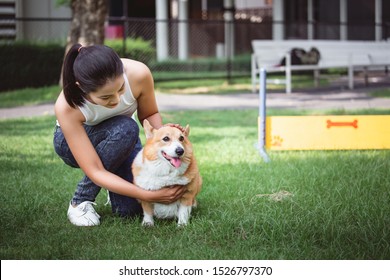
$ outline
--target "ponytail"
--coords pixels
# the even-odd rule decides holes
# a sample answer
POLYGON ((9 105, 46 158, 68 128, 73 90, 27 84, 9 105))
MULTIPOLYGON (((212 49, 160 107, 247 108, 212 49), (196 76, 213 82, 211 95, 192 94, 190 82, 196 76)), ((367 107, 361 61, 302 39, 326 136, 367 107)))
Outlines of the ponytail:
POLYGON ((79 53, 79 49, 82 47, 81 44, 75 44, 69 50, 65 57, 64 64, 64 69, 62 75, 62 83, 64 87, 64 93, 66 101, 70 106, 74 108, 77 106, 81 106, 84 102, 85 94, 77 84, 77 81, 74 73, 73 66, 76 59, 79 53))
POLYGON ((123 74, 123 65, 118 55, 109 47, 102 45, 96 45, 84 47, 80 44, 75 44, 69 50, 64 60, 63 75, 63 90, 66 101, 71 107, 75 108, 84 104, 86 96, 91 92, 95 91, 106 84, 108 80, 116 78, 123 74))

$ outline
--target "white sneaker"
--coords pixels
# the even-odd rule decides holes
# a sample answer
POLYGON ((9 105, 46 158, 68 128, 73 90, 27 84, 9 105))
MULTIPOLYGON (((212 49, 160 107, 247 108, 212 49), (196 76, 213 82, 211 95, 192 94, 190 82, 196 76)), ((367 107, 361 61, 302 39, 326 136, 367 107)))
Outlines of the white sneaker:
POLYGON ((96 203, 90 201, 86 201, 74 207, 73 207, 72 203, 70 203, 67 214, 69 221, 73 224, 77 226, 96 226, 100 224, 100 216, 95 210, 92 205, 96 205, 96 203))

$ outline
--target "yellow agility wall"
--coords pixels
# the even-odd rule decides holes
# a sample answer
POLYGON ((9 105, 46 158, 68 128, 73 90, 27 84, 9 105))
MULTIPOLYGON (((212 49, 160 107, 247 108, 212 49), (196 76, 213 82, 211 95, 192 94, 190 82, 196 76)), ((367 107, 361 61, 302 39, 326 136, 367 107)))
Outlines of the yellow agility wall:
POLYGON ((272 150, 327 150, 350 149, 390 149, 390 115, 345 115, 343 116, 274 116, 266 118, 266 148, 272 150))

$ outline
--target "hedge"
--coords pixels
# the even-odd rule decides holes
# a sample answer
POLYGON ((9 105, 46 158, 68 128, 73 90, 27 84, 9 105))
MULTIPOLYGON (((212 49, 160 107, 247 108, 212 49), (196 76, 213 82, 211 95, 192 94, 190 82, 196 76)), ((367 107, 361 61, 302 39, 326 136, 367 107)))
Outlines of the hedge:
POLYGON ((154 61, 149 64, 149 66, 153 71, 162 72, 173 72, 177 71, 186 72, 204 72, 223 71, 227 71, 230 66, 231 70, 237 71, 250 72, 251 70, 250 55, 242 55, 234 58, 229 61, 227 59, 207 58, 190 59, 183 61, 175 59, 168 59, 164 61, 158 62, 154 61))
POLYGON ((13 44, 4 44, 0 45, 0 75, 1 79, 0 86, 0 91, 29 87, 37 87, 56 84, 59 80, 65 48, 57 44, 41 44, 19 43, 15 43, 13 44))
MULTIPOLYGON (((38 87, 57 84, 59 82, 65 48, 64 45, 52 43, 37 43, 17 42, 12 44, 0 44, 0 91, 31 87, 38 87)), ((134 39, 127 39, 124 45, 122 39, 112 40, 106 40, 105 44, 111 47, 118 53, 120 57, 125 57, 141 61, 147 64, 157 79, 167 75, 171 77, 170 73, 172 73, 174 78, 188 78, 192 76, 203 76, 207 78, 216 74, 220 75, 229 71, 232 73, 250 73, 250 55, 244 55, 238 56, 228 62, 226 59, 206 58, 191 59, 184 61, 170 58, 164 61, 158 62, 155 61, 156 53, 151 41, 146 41, 140 38, 134 39), (200 75, 192 75, 196 73, 200 75)))
MULTIPOLYGON (((28 87, 38 87, 56 84, 59 82, 63 59, 64 58, 65 46, 58 43, 40 43, 16 42, 8 44, 0 44, 0 92, 3 91, 28 87)), ((154 58, 155 54, 155 49, 151 47, 150 42, 139 39, 126 39, 126 50, 123 51, 123 40, 108 40, 104 43, 111 47, 122 57, 126 57, 142 61, 148 64, 150 60, 154 58)))
POLYGON ((120 57, 128 58, 140 61, 148 65, 156 56, 156 52, 153 46, 151 41, 146 41, 141 38, 126 39, 125 44, 122 39, 117 39, 105 40, 105 44, 113 49, 117 52, 120 57))

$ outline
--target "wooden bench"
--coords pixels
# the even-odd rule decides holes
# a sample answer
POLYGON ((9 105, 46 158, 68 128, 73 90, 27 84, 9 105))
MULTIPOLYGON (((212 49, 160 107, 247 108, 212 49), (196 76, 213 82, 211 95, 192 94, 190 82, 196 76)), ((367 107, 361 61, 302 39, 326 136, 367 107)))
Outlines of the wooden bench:
POLYGON ((344 41, 322 40, 253 40, 252 45, 253 51, 251 64, 252 87, 254 93, 256 90, 256 85, 259 80, 259 72, 262 67, 268 72, 285 72, 285 80, 281 82, 286 84, 286 93, 291 93, 291 73, 295 71, 300 71, 313 70, 315 78, 316 84, 318 84, 319 74, 321 69, 343 68, 348 70, 348 87, 353 90, 354 84, 354 71, 361 70, 366 72, 373 69, 382 69, 387 71, 387 67, 390 66, 390 41, 344 41), (318 64, 291 65, 291 49, 298 48, 308 51, 312 48, 316 48, 320 53, 320 59, 318 64), (285 58, 285 65, 280 65, 283 58, 285 58))

